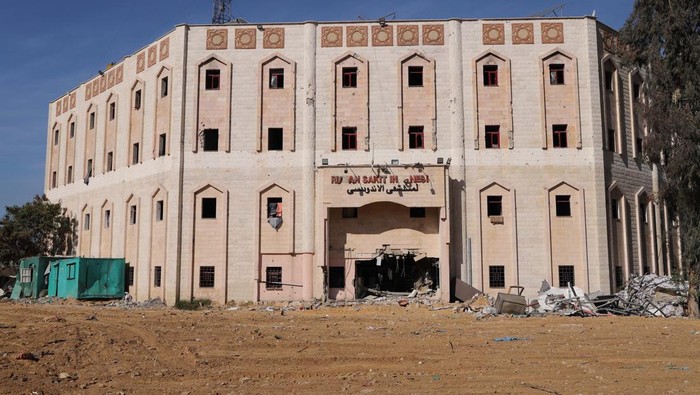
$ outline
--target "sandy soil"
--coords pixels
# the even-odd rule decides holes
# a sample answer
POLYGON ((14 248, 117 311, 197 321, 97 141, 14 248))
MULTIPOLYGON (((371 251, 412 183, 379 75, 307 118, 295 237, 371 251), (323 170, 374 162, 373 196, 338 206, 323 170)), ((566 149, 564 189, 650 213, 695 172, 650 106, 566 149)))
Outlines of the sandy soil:
POLYGON ((432 311, 427 306, 367 306, 281 312, 218 309, 191 312, 168 309, 144 310, 97 306, 75 302, 58 305, 34 305, 0 302, 0 388, 2 393, 170 393, 364 393, 530 393, 534 394, 613 393, 696 393, 700 392, 700 320, 680 319, 603 317, 593 318, 494 318, 478 321, 471 315, 448 310, 432 311), (16 359, 20 353, 33 353, 38 361, 16 359), (493 341, 504 336, 527 338, 508 342, 493 341))

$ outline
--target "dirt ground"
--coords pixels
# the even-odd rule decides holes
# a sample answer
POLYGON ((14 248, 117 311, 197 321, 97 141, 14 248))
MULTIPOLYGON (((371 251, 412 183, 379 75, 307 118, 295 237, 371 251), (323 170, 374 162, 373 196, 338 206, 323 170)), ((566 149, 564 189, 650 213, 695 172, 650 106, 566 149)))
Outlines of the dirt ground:
POLYGON ((252 393, 271 394, 298 393, 530 393, 534 394, 617 393, 698 393, 700 389, 700 320, 685 319, 602 317, 592 318, 555 317, 525 318, 498 317, 478 321, 470 314, 448 310, 433 311, 430 307, 419 305, 366 306, 280 312, 217 309, 198 311, 124 309, 72 302, 61 304, 24 304, 0 301, 0 393, 194 393, 252 393), (32 353, 38 361, 16 359, 22 353, 32 353), (525 339, 506 342, 493 341, 505 336, 525 339))

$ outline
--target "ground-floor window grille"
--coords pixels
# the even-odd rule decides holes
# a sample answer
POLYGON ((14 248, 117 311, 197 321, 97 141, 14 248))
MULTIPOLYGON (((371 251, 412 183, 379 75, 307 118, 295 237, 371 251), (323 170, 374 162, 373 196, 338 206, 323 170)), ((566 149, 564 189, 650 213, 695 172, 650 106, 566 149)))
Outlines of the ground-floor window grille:
POLYGON ((624 272, 622 267, 620 266, 615 266, 615 281, 616 287, 622 287, 624 282, 624 272))
POLYGON ((559 281, 559 287, 567 287, 569 283, 571 286, 575 286, 574 266, 570 265, 563 265, 558 267, 559 281))
POLYGON ((215 283, 215 266, 201 266, 200 268, 199 283, 199 287, 204 288, 213 288, 215 283))
POLYGON ((160 266, 155 266, 154 269, 154 287, 161 287, 162 267, 160 266))
POLYGON ((134 275, 135 271, 133 266, 128 266, 127 269, 127 275, 126 282, 127 286, 133 286, 134 284, 134 275))
POLYGON ((329 285, 329 288, 345 288, 345 268, 342 266, 338 267, 329 267, 329 277, 328 281, 329 285))
POLYGON ((266 290, 282 290, 282 267, 266 267, 266 290))
POLYGON ((505 266, 489 266, 489 288, 505 288, 505 266))

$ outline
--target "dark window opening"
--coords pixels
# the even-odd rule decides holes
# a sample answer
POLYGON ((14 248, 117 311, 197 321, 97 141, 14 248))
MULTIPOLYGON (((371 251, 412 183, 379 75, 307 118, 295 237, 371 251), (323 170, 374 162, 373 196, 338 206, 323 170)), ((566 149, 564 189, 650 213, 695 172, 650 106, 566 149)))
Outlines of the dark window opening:
POLYGON ((91 112, 89 116, 89 129, 91 130, 95 128, 95 124, 96 120, 95 112, 91 112))
POLYGON ((568 285, 575 286, 574 266, 570 265, 563 265, 558 267, 559 283, 559 287, 568 287, 568 285))
POLYGON ((135 269, 133 266, 127 266, 126 282, 127 286, 132 286, 134 285, 135 269))
POLYGON ((483 65, 483 82, 484 86, 498 86, 498 65, 483 65))
POLYGON ((84 217, 84 222, 83 227, 85 231, 90 230, 90 214, 85 214, 84 217))
POLYGON ((280 68, 269 69, 269 87, 272 89, 280 89, 284 88, 284 69, 280 68))
POLYGON ((633 83, 633 95, 634 99, 639 100, 641 91, 640 88, 640 84, 636 83, 633 83))
POLYGON ((55 130, 54 133, 54 145, 58 145, 59 141, 60 134, 59 130, 55 130))
POLYGON ((556 195, 555 199, 556 211, 556 217, 571 217, 571 208, 570 195, 556 195))
POLYGON ((201 266, 199 276, 199 288, 213 288, 215 284, 215 266, 201 266))
POLYGON ((67 171, 67 183, 72 183, 73 181, 73 168, 72 166, 68 166, 67 171))
POLYGON ((280 197, 269 197, 267 200, 267 218, 281 218, 283 213, 282 210, 283 204, 282 206, 283 199, 280 197))
POLYGON ((220 90, 220 70, 216 69, 210 69, 205 71, 205 90, 220 90))
POLYGON ((164 200, 160 200, 156 202, 156 221, 161 222, 164 218, 164 200))
POLYGON ((358 209, 353 207, 348 207, 350 208, 345 207, 347 208, 342 208, 342 218, 357 218, 358 216, 358 209))
POLYGON ((408 66, 408 87, 423 87, 423 66, 408 66))
POLYGON ((409 211, 409 214, 410 218, 425 218, 426 216, 426 211, 425 207, 411 207, 409 211))
POLYGON ((111 222, 111 210, 105 210, 104 215, 104 228, 106 229, 110 228, 111 222))
POLYGON ((608 129, 607 138, 607 140, 608 150, 612 151, 616 151, 616 131, 613 129, 608 129))
POLYGON ((550 85, 560 85, 564 84, 564 64, 549 64, 550 85))
POLYGON ((567 125, 553 125, 553 133, 552 140, 554 148, 564 148, 568 147, 567 134, 567 125))
POLYGON ((116 115, 116 103, 112 102, 109 107, 109 120, 114 120, 116 115))
POLYGON ((108 152, 107 157, 107 171, 112 171, 113 169, 113 154, 112 152, 108 152))
POLYGON ((639 206, 640 214, 640 222, 644 224, 648 224, 647 207, 644 203, 640 203, 640 208, 639 206))
POLYGON ((641 137, 637 137, 635 142, 636 144, 636 149, 638 154, 643 154, 643 140, 641 137))
POLYGON ((139 162, 139 143, 135 143, 133 144, 132 155, 132 164, 138 164, 139 162))
POLYGON ((201 132, 202 140, 202 147, 203 151, 218 151, 219 135, 219 129, 206 129, 201 132))
POLYGON ((57 172, 55 171, 53 171, 52 175, 52 179, 51 186, 52 188, 56 188, 57 184, 57 172))
POLYGON ((423 126, 409 126, 408 132, 409 142, 409 149, 424 149, 424 130, 423 126))
POLYGON ((500 148, 500 125, 485 125, 485 148, 500 148))
POLYGON ((71 138, 73 138, 75 134, 75 122, 72 122, 71 121, 69 131, 70 129, 69 136, 71 138))
POLYGON ((161 79, 161 97, 166 97, 168 94, 168 77, 165 77, 161 79))
POLYGON ((505 266, 489 266, 489 288, 505 288, 505 266))
POLYGON ((217 198, 202 198, 201 205, 202 203, 201 214, 201 219, 215 219, 217 216, 217 198))
POLYGON ((618 199, 617 199, 612 198, 610 202, 611 208, 611 215, 612 219, 616 219, 618 220, 620 219, 619 210, 619 203, 618 199))
POLYGON ((142 92, 141 90, 137 90, 134 95, 134 108, 137 110, 141 109, 142 96, 142 92))
POLYGON ((166 154, 166 147, 167 137, 165 133, 159 135, 158 146, 158 156, 165 156, 166 154))
POLYGON ((93 175, 93 163, 92 159, 88 159, 87 164, 86 177, 89 177, 93 175))
POLYGON ((135 205, 131 205, 130 208, 130 224, 133 225, 137 223, 137 206, 135 205))
POLYGON ((340 267, 334 266, 330 266, 328 272, 328 280, 329 288, 345 288, 345 268, 341 266, 340 267))
POLYGON ((624 280, 624 274, 623 267, 619 266, 615 266, 615 283, 618 288, 623 286, 624 280))
POLYGON ((266 290, 282 290, 282 267, 266 267, 266 290))
POLYGON ((502 216, 502 196, 492 195, 487 196, 487 216, 491 217, 494 216, 502 216))
POLYGON ((357 128, 353 127, 342 127, 342 150, 357 150, 357 128))
POLYGON ((162 267, 160 266, 155 266, 154 269, 154 287, 161 287, 162 267))
POLYGON ((357 81, 358 69, 355 67, 343 67, 342 70, 342 88, 352 88, 357 87, 357 81))
POLYGON ((283 150, 283 128, 268 128, 268 151, 279 151, 283 150))
POLYGON ((605 71, 605 89, 612 92, 613 90, 613 72, 609 71, 605 71))

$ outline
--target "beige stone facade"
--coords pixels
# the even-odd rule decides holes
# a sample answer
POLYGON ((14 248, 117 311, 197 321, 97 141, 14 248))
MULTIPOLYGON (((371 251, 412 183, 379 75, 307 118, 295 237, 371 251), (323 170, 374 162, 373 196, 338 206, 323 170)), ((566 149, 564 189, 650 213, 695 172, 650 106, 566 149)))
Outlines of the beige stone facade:
POLYGON ((208 298, 220 303, 236 300, 309 300, 313 298, 354 299, 379 283, 403 291, 412 271, 425 269, 442 299, 449 300, 454 277, 493 294, 521 284, 532 297, 543 279, 556 286, 572 283, 588 291, 613 291, 630 273, 671 273, 678 251, 666 209, 654 199, 660 181, 656 169, 644 160, 641 147, 646 132, 637 107, 643 99, 643 72, 624 69, 612 52, 615 33, 591 17, 551 19, 317 23, 250 25, 182 25, 49 105, 45 187, 48 198, 62 202, 79 221, 75 255, 127 258, 129 291, 139 299, 162 297, 170 304, 179 299, 208 298))

